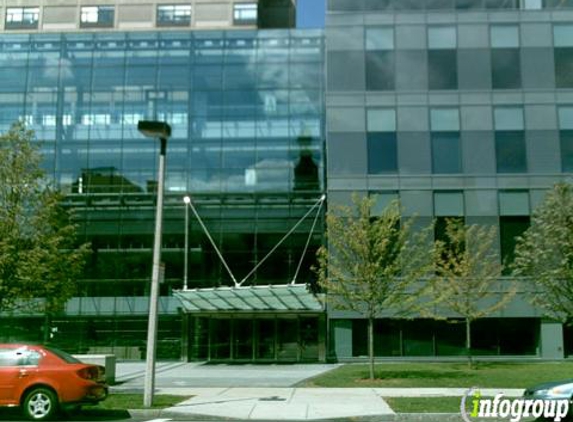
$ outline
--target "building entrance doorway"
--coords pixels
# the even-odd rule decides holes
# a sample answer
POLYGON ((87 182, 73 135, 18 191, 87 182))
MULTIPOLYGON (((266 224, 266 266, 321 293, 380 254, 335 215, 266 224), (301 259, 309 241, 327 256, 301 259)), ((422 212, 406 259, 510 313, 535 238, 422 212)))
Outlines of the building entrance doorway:
POLYGON ((325 360, 324 315, 303 316, 299 315, 197 315, 188 315, 188 361, 207 361, 282 362, 316 362, 325 360))

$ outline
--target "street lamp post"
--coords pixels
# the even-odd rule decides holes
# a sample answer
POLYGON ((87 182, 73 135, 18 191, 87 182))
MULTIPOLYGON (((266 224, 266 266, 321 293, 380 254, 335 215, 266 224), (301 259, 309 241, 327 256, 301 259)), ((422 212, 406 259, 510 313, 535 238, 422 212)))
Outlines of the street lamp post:
POLYGON ((146 359, 146 366, 144 390, 144 407, 152 407, 153 399, 155 376, 155 365, 157 334, 159 288, 162 229, 163 199, 164 193, 165 161, 167 140, 171 134, 171 128, 167 123, 156 121, 138 121, 138 130, 147 137, 155 138, 160 140, 160 150, 158 174, 156 216, 154 238, 152 274, 149 308, 148 334, 147 338, 146 359))
POLYGON ((183 290, 188 290, 188 263, 189 241, 189 206, 191 199, 187 194, 183 199, 185 206, 185 229, 184 262, 184 269, 183 286, 183 290))

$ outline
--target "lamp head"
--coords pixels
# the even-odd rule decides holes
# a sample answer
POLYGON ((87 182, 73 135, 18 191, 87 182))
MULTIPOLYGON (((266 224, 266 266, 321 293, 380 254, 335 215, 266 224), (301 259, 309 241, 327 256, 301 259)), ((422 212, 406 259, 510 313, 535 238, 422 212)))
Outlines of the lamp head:
POLYGON ((156 121, 140 120, 137 127, 139 132, 148 137, 159 138, 169 138, 171 134, 171 127, 167 123, 160 121, 156 121))

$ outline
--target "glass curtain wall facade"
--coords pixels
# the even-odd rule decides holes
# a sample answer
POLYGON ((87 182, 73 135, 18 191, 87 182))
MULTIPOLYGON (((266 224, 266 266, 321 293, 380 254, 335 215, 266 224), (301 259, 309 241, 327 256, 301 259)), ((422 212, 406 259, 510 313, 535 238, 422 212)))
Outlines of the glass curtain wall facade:
MULTIPOLYGON (((496 247, 503 262, 512 261, 516 237, 528 227, 532 211, 555 181, 571 180, 570 124, 573 100, 569 67, 573 42, 573 19, 570 2, 512 1, 429 1, 329 0, 326 26, 328 175, 328 204, 350 204, 351 192, 377 196, 380 209, 392 199, 399 198, 406 216, 417 215, 420 227, 453 216, 466 222, 498 226, 499 236, 496 247)), ((520 291, 509 307, 474 324, 477 354, 535 355, 549 358, 564 357, 562 325, 543 320, 520 291), (525 333, 519 342, 506 334, 511 331, 525 333)), ((444 325, 420 320, 418 326, 384 316, 376 325, 377 354, 381 356, 399 356, 459 354, 464 345, 457 325, 447 326, 452 338, 443 338, 444 325)), ((334 356, 341 359, 364 355, 365 322, 359 316, 334 311, 329 313, 334 356)))
MULTIPOLYGON (((80 285, 79 297, 72 301, 53 341, 67 337, 61 332, 80 333, 84 325, 93 327, 94 336, 82 338, 82 348, 114 346, 140 329, 137 318, 146 315, 153 237, 158 144, 138 134, 137 120, 154 119, 167 121, 174 131, 167 145, 166 190, 162 259, 167 270, 161 289, 166 338, 181 338, 181 321, 169 291, 182 287, 185 225, 183 198, 187 193, 238 280, 243 279, 312 206, 324 192, 323 32, 310 30, 237 31, 203 31, 28 34, 1 34, 0 39, 0 131, 5 132, 14 121, 20 120, 35 131, 45 158, 43 166, 66 196, 66 205, 73 208, 80 227, 80 241, 90 242, 93 250, 80 285), (121 328, 124 319, 134 319, 137 328, 121 328), (105 329, 104 317, 114 321, 114 330, 105 329)), ((310 267, 321 240, 321 229, 315 232, 303 255, 314 215, 306 219, 245 283, 250 284, 284 284, 291 281, 301 260, 297 282, 310 282, 313 277, 310 267)), ((233 284, 197 221, 190 212, 189 288, 233 284)))

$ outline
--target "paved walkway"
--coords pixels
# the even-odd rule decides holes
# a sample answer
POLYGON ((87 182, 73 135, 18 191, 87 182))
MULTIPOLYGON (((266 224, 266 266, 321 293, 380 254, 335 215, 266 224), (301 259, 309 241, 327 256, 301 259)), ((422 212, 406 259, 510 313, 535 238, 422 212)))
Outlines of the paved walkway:
MULTIPOLYGON (((172 394, 193 397, 165 410, 166 414, 192 418, 201 415, 218 418, 258 420, 307 420, 364 417, 379 420, 394 420, 395 414, 385 401, 383 397, 412 397, 463 396, 468 389, 456 388, 298 388, 292 386, 307 378, 333 369, 338 365, 210 365, 176 362, 168 363, 160 362, 156 370, 156 394, 172 394)), ((119 362, 116 369, 117 378, 122 384, 112 387, 112 391, 143 391, 144 362, 119 362)), ((483 389, 482 395, 494 395, 502 392, 508 397, 519 397, 523 391, 518 389, 483 389)))

